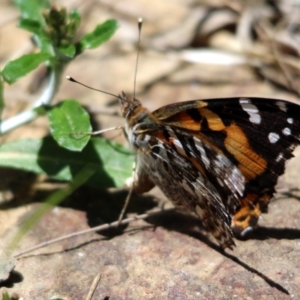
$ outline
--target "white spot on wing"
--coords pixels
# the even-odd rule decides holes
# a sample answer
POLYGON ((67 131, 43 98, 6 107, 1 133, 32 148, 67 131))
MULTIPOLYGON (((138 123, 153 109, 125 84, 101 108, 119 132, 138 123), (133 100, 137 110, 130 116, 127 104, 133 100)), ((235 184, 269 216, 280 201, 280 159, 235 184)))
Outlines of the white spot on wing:
POLYGON ((260 116, 258 108, 253 104, 252 104, 250 100, 244 99, 240 99, 239 101, 241 106, 244 111, 248 113, 250 122, 254 123, 255 124, 260 124, 261 122, 261 116, 260 116))
POLYGON ((187 156, 186 152, 185 152, 181 143, 177 138, 174 138, 173 143, 176 148, 177 152, 184 156, 187 156))
POLYGON ((283 159, 283 155, 284 154, 280 153, 275 160, 277 162, 281 161, 283 159))
POLYGON ((214 162, 215 166, 220 169, 222 169, 224 166, 223 160, 223 156, 219 154, 216 156, 216 160, 214 162))
POLYGON ((293 124, 294 121, 293 118, 288 118, 287 121, 289 124, 293 124))
POLYGON ((276 104, 279 108, 281 110, 285 112, 287 111, 286 103, 282 101, 277 101, 276 104))
POLYGON ((210 164, 210 160, 208 158, 204 148, 203 147, 201 141, 200 142, 197 138, 193 137, 194 142, 197 149, 200 152, 202 160, 205 166, 208 168, 210 164))
POLYGON ((282 130, 282 131, 284 135, 291 135, 291 131, 290 128, 287 127, 282 130))
POLYGON ((279 139, 280 138, 278 134, 273 132, 271 132, 271 134, 270 132, 268 136, 270 143, 276 143, 279 139))
POLYGON ((219 185, 223 187, 224 186, 224 182, 218 177, 217 176, 217 180, 219 184, 219 185))
POLYGON ((173 139, 173 143, 178 153, 182 155, 183 156, 187 157, 187 155, 180 141, 176 135, 173 131, 168 125, 166 128, 168 131, 170 135, 173 139))

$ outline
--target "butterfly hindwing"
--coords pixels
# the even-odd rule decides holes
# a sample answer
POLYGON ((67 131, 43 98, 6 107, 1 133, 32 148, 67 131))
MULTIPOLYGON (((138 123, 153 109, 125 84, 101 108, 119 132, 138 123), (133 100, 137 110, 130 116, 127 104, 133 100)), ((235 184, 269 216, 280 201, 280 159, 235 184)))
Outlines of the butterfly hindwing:
MULTIPOLYGON (((192 212, 198 215, 207 229, 212 233, 222 246, 229 247, 233 245, 232 233, 230 228, 231 220, 229 209, 222 201, 222 197, 226 194, 221 192, 221 185, 217 183, 212 183, 203 171, 180 153, 177 149, 172 147, 169 139, 168 141, 157 138, 157 136, 161 136, 161 132, 151 131, 146 133, 143 138, 139 140, 139 149, 137 153, 138 167, 138 172, 147 174, 149 177, 177 207, 185 211, 192 212), (143 173, 139 170, 143 167, 143 173)), ((238 205, 237 198, 233 199, 232 204, 238 205)), ((144 181, 144 177, 139 177, 139 180, 144 181)), ((178 143, 178 140, 171 142, 178 143)), ((233 172, 238 171, 233 168, 233 172)), ((234 198, 233 193, 230 197, 234 198)))

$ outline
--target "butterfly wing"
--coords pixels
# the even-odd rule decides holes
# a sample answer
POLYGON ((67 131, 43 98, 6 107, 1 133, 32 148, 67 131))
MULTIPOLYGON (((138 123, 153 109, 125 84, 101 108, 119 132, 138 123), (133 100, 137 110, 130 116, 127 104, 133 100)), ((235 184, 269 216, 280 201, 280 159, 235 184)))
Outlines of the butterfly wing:
MULTIPOLYGON (((138 173, 148 175, 152 182, 154 182, 175 205, 184 210, 195 212, 201 219, 203 223, 208 230, 217 239, 221 246, 225 248, 233 245, 232 232, 230 228, 231 222, 231 215, 240 205, 238 199, 243 195, 244 183, 244 177, 235 165, 221 153, 212 148, 210 144, 188 134, 184 131, 176 127, 162 126, 154 123, 150 124, 141 123, 135 128, 134 133, 136 136, 137 157, 138 173)), ((142 182, 145 178, 138 178, 142 182)))
MULTIPOLYGON (((204 101, 198 100, 172 104, 161 108, 152 113, 164 126, 175 127, 204 142, 209 144, 232 162, 232 164, 236 165, 245 178, 245 192, 243 197, 239 197, 240 208, 235 211, 233 222, 233 228, 236 233, 241 233, 249 227, 255 226, 261 213, 267 211, 268 204, 274 193, 278 177, 283 174, 286 160, 292 157, 292 152, 300 141, 300 106, 289 102, 273 99, 251 98, 232 98, 228 99, 215 99, 204 101)), ((223 176, 220 172, 219 179, 223 181, 223 176)))

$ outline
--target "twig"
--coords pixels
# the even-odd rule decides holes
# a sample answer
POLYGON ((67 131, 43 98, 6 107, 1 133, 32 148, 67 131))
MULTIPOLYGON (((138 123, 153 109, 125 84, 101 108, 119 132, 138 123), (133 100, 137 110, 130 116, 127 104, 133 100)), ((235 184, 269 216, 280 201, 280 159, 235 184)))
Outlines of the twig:
POLYGON ((61 241, 70 238, 89 233, 97 231, 99 231, 119 226, 120 225, 127 224, 135 220, 140 220, 155 216, 160 214, 163 212, 170 211, 174 210, 174 208, 170 208, 166 209, 161 208, 151 212, 125 219, 120 222, 116 221, 112 223, 108 223, 84 230, 69 234, 55 239, 44 242, 33 247, 29 248, 14 255, 15 258, 19 257, 25 254, 30 252, 47 246, 61 241))
POLYGON ((87 296, 86 299, 87 300, 91 300, 93 296, 99 282, 101 278, 101 273, 99 273, 94 279, 89 291, 87 296))

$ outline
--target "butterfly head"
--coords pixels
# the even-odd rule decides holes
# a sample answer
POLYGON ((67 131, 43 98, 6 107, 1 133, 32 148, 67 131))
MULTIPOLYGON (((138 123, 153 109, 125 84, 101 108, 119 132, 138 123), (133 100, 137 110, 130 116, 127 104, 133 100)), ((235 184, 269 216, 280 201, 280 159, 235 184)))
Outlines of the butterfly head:
POLYGON ((123 117, 128 120, 134 113, 140 106, 141 108, 141 103, 138 99, 129 98, 123 91, 122 94, 118 96, 120 105, 121 113, 122 117, 123 117))

